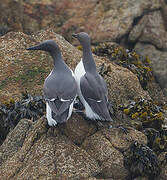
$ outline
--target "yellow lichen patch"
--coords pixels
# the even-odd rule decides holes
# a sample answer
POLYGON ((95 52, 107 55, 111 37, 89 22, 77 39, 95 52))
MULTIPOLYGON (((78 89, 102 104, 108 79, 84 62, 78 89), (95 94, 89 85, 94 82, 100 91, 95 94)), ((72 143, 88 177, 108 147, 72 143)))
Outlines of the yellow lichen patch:
POLYGON ((130 110, 129 109, 125 109, 123 110, 125 114, 129 114, 130 110))
POLYGON ((150 64, 151 62, 151 61, 148 56, 146 56, 145 61, 146 63, 150 64))
POLYGON ((82 50, 83 49, 81 45, 77 46, 78 51, 79 50, 82 50))
POLYGON ((15 102, 15 101, 12 97, 9 101, 9 103, 14 104, 15 102))
POLYGON ((134 119, 136 119, 139 115, 139 113, 137 111, 136 113, 132 114, 131 118, 134 119))
POLYGON ((155 139, 155 143, 158 144, 160 144, 161 138, 159 138, 159 137, 155 139))
POLYGON ((141 112, 140 118, 144 118, 148 115, 147 112, 143 112, 142 114, 141 112))

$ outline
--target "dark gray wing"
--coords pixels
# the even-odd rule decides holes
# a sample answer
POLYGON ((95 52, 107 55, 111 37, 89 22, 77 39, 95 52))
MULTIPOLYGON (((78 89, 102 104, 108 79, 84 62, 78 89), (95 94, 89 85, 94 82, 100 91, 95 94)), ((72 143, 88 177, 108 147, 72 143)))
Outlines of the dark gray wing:
POLYGON ((57 73, 55 72, 46 78, 44 85, 44 94, 45 98, 49 105, 52 111, 52 118, 54 118, 57 122, 61 123, 66 121, 68 116, 69 110, 69 108, 71 104, 74 100, 76 96, 77 90, 75 79, 72 77, 71 72, 69 73, 57 73))
POLYGON ((107 104, 108 104, 108 100, 107 96, 108 94, 107 87, 104 81, 101 76, 97 73, 96 75, 93 75, 89 73, 87 73, 81 78, 80 85, 81 91, 83 96, 94 112, 98 114, 101 118, 102 121, 112 121, 112 120, 110 116, 107 104))

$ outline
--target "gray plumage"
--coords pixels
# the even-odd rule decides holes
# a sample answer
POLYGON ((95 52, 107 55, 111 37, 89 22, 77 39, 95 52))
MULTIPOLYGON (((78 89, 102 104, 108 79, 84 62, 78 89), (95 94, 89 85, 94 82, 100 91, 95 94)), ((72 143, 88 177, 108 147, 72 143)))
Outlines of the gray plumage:
POLYGON ((77 91, 76 83, 72 72, 65 63, 61 55, 60 49, 59 48, 57 44, 52 40, 48 40, 38 45, 29 48, 26 50, 41 50, 49 52, 49 53, 52 57, 54 62, 54 67, 50 74, 49 75, 45 80, 43 89, 47 107, 47 114, 48 124, 51 126, 55 125, 58 123, 62 123, 67 121, 71 115, 73 106, 73 103, 75 99, 77 91))
POLYGON ((91 46, 90 39, 87 33, 83 32, 76 34, 72 36, 78 39, 81 44, 83 48, 83 56, 81 61, 77 66, 75 70, 75 74, 78 87, 78 94, 81 100, 81 101, 85 107, 87 117, 91 118, 92 119, 98 119, 102 121, 112 121, 112 119, 110 116, 109 110, 108 93, 107 86, 104 80, 99 74, 96 69, 96 65, 91 51, 91 46))

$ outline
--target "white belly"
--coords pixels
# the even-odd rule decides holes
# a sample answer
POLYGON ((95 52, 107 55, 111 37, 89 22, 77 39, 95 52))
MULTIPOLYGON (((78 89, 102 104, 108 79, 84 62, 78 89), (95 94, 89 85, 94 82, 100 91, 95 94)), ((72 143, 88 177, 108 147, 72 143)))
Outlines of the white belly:
POLYGON ((93 112, 93 111, 89 105, 84 98, 81 92, 80 85, 80 80, 83 75, 84 77, 85 72, 86 73, 83 65, 82 58, 81 60, 77 66, 76 66, 75 70, 74 74, 75 72, 75 77, 77 85, 77 93, 81 101, 85 108, 85 112, 87 117, 91 119, 100 119, 99 115, 93 112))

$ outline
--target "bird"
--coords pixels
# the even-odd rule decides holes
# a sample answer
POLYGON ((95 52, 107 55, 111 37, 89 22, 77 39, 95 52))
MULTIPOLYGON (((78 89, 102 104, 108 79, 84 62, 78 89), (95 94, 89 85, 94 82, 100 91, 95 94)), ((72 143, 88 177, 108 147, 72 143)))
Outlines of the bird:
POLYGON ((86 117, 92 120, 97 121, 113 121, 110 115, 109 108, 110 104, 108 100, 108 91, 106 83, 104 80, 97 71, 95 62, 92 54, 91 47, 91 40, 88 34, 84 32, 81 32, 76 34, 72 34, 73 37, 78 39, 81 45, 83 50, 83 54, 81 60, 76 67, 74 72, 76 81, 77 83, 77 93, 79 97, 80 100, 85 108, 85 113, 86 117))
POLYGON ((45 80, 43 88, 44 97, 46 102, 46 116, 48 123, 49 126, 55 126, 59 123, 63 123, 65 122, 70 118, 72 114, 73 106, 77 93, 77 87, 73 71, 67 66, 62 57, 61 52, 59 47, 54 40, 47 40, 37 45, 26 49, 29 50, 40 50, 44 51, 49 52, 49 53, 53 59, 54 66, 52 70, 48 76, 45 80))

